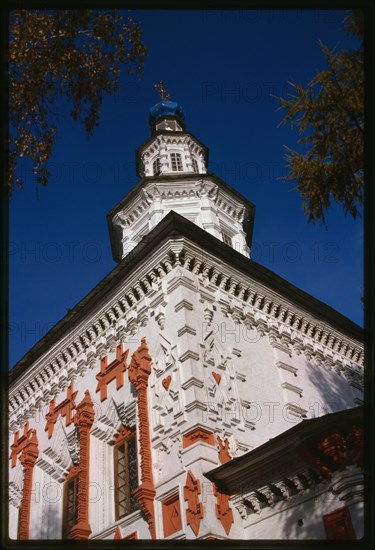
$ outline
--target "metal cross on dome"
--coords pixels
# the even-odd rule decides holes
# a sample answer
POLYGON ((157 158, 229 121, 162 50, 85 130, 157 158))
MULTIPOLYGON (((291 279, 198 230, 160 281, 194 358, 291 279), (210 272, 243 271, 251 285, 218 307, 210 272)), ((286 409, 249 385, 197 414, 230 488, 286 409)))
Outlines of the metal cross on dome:
POLYGON ((164 84, 162 80, 161 80, 156 84, 154 84, 154 88, 158 91, 160 95, 162 100, 170 100, 172 99, 170 94, 167 91, 164 86, 164 84))

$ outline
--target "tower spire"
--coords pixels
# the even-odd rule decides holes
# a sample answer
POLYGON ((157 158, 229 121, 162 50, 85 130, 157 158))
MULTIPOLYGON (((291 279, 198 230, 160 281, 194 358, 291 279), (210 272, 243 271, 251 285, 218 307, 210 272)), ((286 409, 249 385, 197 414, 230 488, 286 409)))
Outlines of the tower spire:
POLYGON ((159 93, 162 101, 166 100, 169 101, 172 99, 171 95, 167 92, 166 88, 165 88, 163 80, 160 80, 158 83, 154 84, 154 87, 159 93))

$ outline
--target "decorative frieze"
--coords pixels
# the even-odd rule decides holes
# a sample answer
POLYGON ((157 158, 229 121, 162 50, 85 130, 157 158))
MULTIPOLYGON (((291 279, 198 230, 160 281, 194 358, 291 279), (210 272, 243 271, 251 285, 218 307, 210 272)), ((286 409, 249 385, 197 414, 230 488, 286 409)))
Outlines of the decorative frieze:
POLYGON ((264 511, 275 506, 277 504, 284 502, 293 507, 294 497, 299 495, 310 489, 312 489, 324 481, 324 478, 315 470, 305 468, 301 470, 297 470, 295 473, 285 475, 278 480, 277 479, 271 482, 252 488, 252 490, 246 490, 246 482, 243 490, 233 498, 233 503, 238 510, 242 518, 245 519, 252 514, 260 515, 264 511))
MULTIPOLYGON (((29 414, 33 407, 40 408, 64 386, 69 378, 69 372, 73 367, 73 359, 77 364, 76 375, 82 375, 96 359, 97 355, 104 352, 107 344, 107 333, 111 323, 115 323, 115 331, 124 331, 124 318, 128 333, 135 333, 137 326, 148 322, 147 311, 138 308, 138 304, 147 296, 155 292, 154 283, 158 285, 163 277, 179 263, 194 276, 193 271, 199 272, 199 278, 209 284, 204 290, 210 293, 209 288, 220 288, 222 307, 227 304, 229 314, 235 316, 234 322, 245 322, 250 310, 245 314, 245 307, 252 308, 257 315, 251 325, 264 335, 277 323, 278 331, 271 330, 271 339, 274 345, 280 346, 286 351, 303 352, 309 357, 322 361, 329 366, 345 359, 351 362, 356 361, 360 366, 363 361, 363 351, 351 343, 344 342, 343 336, 317 319, 302 318, 301 313, 284 306, 281 298, 274 294, 265 300, 265 289, 260 290, 258 283, 238 279, 238 274, 230 272, 230 267, 221 265, 219 271, 213 259, 207 254, 203 257, 192 244, 183 243, 177 253, 170 254, 170 243, 166 243, 159 253, 159 259, 151 270, 146 271, 133 282, 130 278, 126 288, 106 308, 94 316, 84 327, 77 329, 77 334, 61 340, 60 350, 49 358, 51 362, 58 356, 60 360, 48 364, 48 353, 33 369, 32 380, 22 380, 23 387, 28 391, 19 392, 20 388, 16 385, 10 396, 11 425, 13 430, 25 421, 25 414, 29 414), (230 298, 238 300, 239 308, 235 307, 231 313, 230 298), (313 342, 320 343, 320 349, 314 348, 313 342), (281 304, 285 310, 280 321, 281 304), (291 334, 285 333, 287 326, 292 329, 291 334), (26 409, 21 408, 21 404, 26 404, 26 409)), ((191 290, 197 291, 196 283, 189 279, 185 282, 191 290)), ((184 300, 177 306, 192 308, 192 303, 184 300)), ((349 374, 352 369, 348 364, 347 369, 349 374)), ((359 384, 363 383, 358 376, 359 384)))

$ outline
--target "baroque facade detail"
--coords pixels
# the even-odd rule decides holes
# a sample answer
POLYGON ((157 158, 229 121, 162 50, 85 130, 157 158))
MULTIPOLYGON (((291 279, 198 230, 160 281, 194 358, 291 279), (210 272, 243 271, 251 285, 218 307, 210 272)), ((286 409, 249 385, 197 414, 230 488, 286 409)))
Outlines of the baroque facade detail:
POLYGON ((177 493, 170 496, 162 502, 163 520, 163 533, 165 537, 167 537, 181 530, 182 526, 181 508, 180 505, 179 496, 177 493))
POLYGON ((214 445, 214 436, 213 432, 199 426, 198 426, 188 433, 184 434, 182 439, 183 449, 197 442, 198 441, 202 441, 210 445, 214 445))
POLYGON ((346 430, 336 430, 313 444, 305 445, 301 445, 300 450, 302 456, 316 469, 324 476, 331 479, 335 471, 342 472, 348 465, 354 465, 363 468, 364 448, 364 435, 363 426, 355 425, 348 426, 346 430))
POLYGON ((187 522, 197 537, 199 533, 200 522, 203 517, 204 508, 202 503, 199 499, 201 492, 201 488, 200 481, 194 475, 190 469, 187 474, 186 483, 184 487, 184 498, 187 503, 186 513, 187 522))
POLYGON ((137 170, 141 180, 107 215, 113 258, 119 264, 21 359, 10 373, 9 415, 10 439, 9 535, 11 539, 143 540, 284 538, 308 539, 311 532, 316 539, 363 537, 364 443, 362 414, 363 390, 363 331, 351 321, 250 259, 255 205, 225 182, 208 171, 208 149, 186 130, 182 109, 173 101, 162 101, 150 110, 151 135, 137 151, 137 170), (52 501, 49 490, 62 497, 52 501))
MULTIPOLYGON (((253 326, 259 334, 266 333, 278 324, 278 331, 273 337, 281 340, 286 333, 289 344, 288 348, 297 353, 305 353, 313 360, 320 361, 318 351, 321 352, 323 364, 329 369, 345 370, 345 375, 349 377, 351 372, 355 373, 357 383, 363 384, 360 374, 356 375, 359 367, 363 366, 363 351, 344 339, 333 329, 317 323, 306 315, 283 305, 281 298, 265 299, 266 289, 255 290, 256 285, 247 286, 244 279, 237 279, 224 267, 219 271, 213 262, 209 262, 209 257, 205 257, 204 261, 199 258, 199 254, 186 243, 178 254, 179 265, 196 274, 201 285, 210 283, 210 292, 215 300, 215 289, 221 288, 221 294, 228 307, 228 315, 232 316, 230 312, 234 299, 238 306, 239 321, 245 329, 253 326)), ((41 408, 52 391, 52 380, 56 380, 55 388, 64 381, 68 368, 71 373, 79 374, 78 364, 87 364, 90 349, 96 350, 102 338, 106 342, 113 330, 109 328, 113 322, 118 325, 114 332, 120 335, 131 334, 136 327, 145 326, 147 307, 141 315, 141 309, 136 304, 142 302, 143 298, 155 292, 152 281, 158 281, 174 267, 177 261, 176 254, 168 250, 157 267, 141 278, 137 286, 138 291, 130 289, 119 299, 110 305, 105 315, 98 318, 70 344, 61 351, 59 359, 46 366, 41 365, 37 372, 33 383, 25 383, 24 388, 10 394, 11 429, 14 431, 26 422, 24 412, 35 402, 34 408, 41 408)))
POLYGON ((281 502, 285 502, 293 505, 293 499, 304 493, 309 489, 319 488, 324 479, 319 473, 314 470, 306 467, 299 471, 298 468, 293 475, 288 475, 280 476, 280 479, 266 485, 262 485, 250 491, 246 489, 246 484, 241 494, 233 500, 235 506, 244 520, 254 514, 260 515, 263 512, 281 502))
POLYGON ((107 386, 112 380, 116 380, 116 390, 120 389, 124 383, 124 374, 127 367, 126 362, 129 351, 127 348, 124 352, 123 344, 119 344, 116 348, 116 359, 108 365, 108 355, 101 359, 101 368, 100 373, 96 375, 98 382, 96 392, 100 392, 100 400, 102 401, 107 398, 107 386))
POLYGON ((70 425, 72 421, 72 413, 75 408, 75 399, 78 392, 73 390, 73 383, 67 389, 67 397, 60 403, 57 406, 54 399, 50 404, 49 412, 46 416, 47 421, 45 429, 48 433, 48 437, 51 438, 54 430, 55 425, 59 415, 66 418, 66 426, 70 425))
POLYGON ((217 439, 219 447, 219 460, 221 464, 224 464, 232 459, 232 457, 229 452, 229 440, 224 438, 224 442, 218 435, 217 439))
POLYGON ((137 393, 137 400, 139 423, 140 456, 141 458, 141 484, 136 491, 135 495, 139 502, 148 520, 151 536, 154 540, 156 536, 154 501, 156 492, 154 487, 153 476, 153 470, 151 446, 147 391, 148 383, 148 379, 151 373, 151 360, 145 338, 142 338, 140 347, 133 353, 131 361, 128 368, 128 374, 130 382, 134 385, 137 393))
POLYGON ((215 509, 217 518, 221 523, 226 533, 228 536, 232 525, 234 521, 233 514, 230 504, 230 496, 220 492, 216 485, 217 484, 213 484, 213 493, 216 498, 216 502, 215 509))
POLYGON ((74 473, 78 475, 78 519, 77 523, 70 531, 70 537, 74 539, 83 540, 88 539, 91 533, 91 529, 89 517, 89 494, 90 472, 89 458, 90 456, 90 433, 91 427, 94 421, 95 415, 92 399, 89 391, 87 390, 83 399, 77 406, 76 412, 73 421, 79 432, 79 441, 80 453, 79 466, 74 473))
POLYGON ((19 510, 18 539, 22 540, 29 540, 30 518, 31 498, 34 467, 39 454, 38 441, 37 435, 35 429, 28 430, 20 439, 25 436, 25 441, 20 441, 16 450, 21 452, 20 457, 20 461, 23 467, 23 480, 22 497, 19 510))

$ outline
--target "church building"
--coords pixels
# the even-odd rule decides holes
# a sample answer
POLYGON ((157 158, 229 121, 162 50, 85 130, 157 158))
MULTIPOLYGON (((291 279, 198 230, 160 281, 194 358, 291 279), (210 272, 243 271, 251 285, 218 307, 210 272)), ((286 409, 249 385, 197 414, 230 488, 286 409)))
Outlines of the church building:
POLYGON ((221 178, 208 171, 208 148, 186 129, 184 112, 178 103, 164 98, 149 110, 150 136, 136 151, 139 183, 110 211, 107 218, 113 257, 118 265, 26 354, 10 372, 9 417, 9 538, 14 539, 111 539, 235 539, 239 540, 288 539, 361 539, 363 535, 363 330, 347 318, 251 259, 255 206, 221 178))

